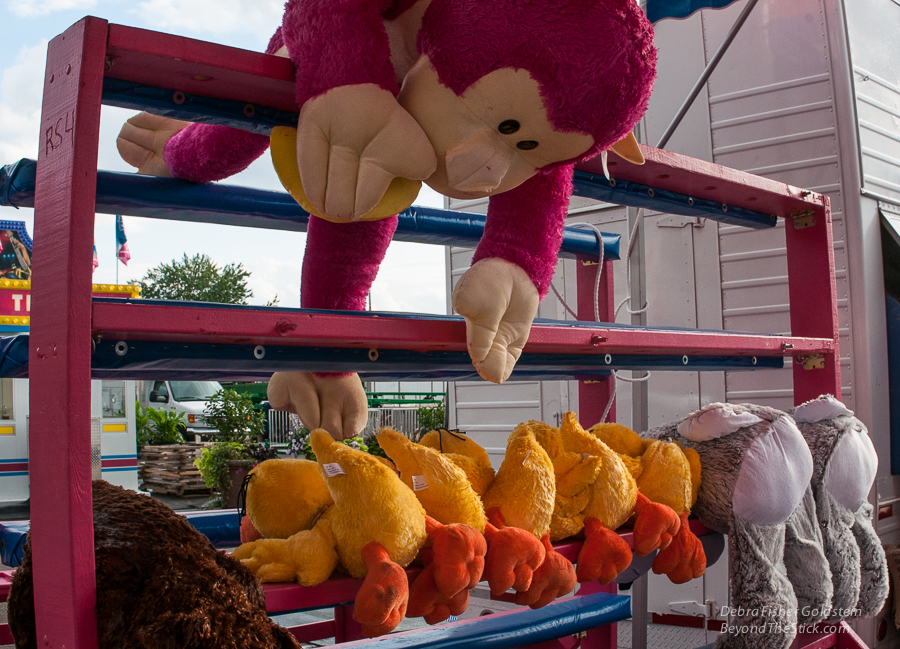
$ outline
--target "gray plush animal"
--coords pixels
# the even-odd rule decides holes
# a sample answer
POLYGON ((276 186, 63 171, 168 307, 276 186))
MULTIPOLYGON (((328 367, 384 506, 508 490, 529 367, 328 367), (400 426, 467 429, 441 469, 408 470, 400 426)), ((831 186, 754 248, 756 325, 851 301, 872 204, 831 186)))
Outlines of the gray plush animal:
POLYGON ((797 599, 798 625, 802 626, 813 625, 828 618, 833 605, 832 600, 834 592, 831 570, 824 551, 823 539, 818 520, 815 498, 811 486, 808 486, 801 502, 786 523, 784 562, 788 578, 792 585, 797 599))
POLYGON ((833 599, 828 618, 837 620, 852 616, 869 616, 880 612, 888 595, 889 581, 886 556, 872 523, 873 507, 866 501, 877 472, 878 458, 865 426, 847 407, 831 395, 824 395, 795 408, 793 415, 812 453, 814 468, 811 485, 818 525, 822 531, 824 549, 831 569, 833 588, 833 599))
POLYGON ((727 534, 729 543, 730 613, 726 630, 715 642, 715 649, 786 649, 796 636, 797 600, 783 564, 787 522, 807 491, 814 467, 810 451, 791 417, 780 411, 762 406, 714 403, 690 415, 684 420, 649 431, 646 436, 673 440, 695 449, 700 456, 703 475, 694 512, 708 528, 727 534))

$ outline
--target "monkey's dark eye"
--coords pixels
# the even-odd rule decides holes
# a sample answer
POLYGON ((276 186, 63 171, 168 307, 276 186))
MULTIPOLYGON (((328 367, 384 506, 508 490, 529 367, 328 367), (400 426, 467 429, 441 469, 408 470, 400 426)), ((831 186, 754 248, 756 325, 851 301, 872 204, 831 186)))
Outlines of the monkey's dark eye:
POLYGON ((512 134, 516 132, 520 129, 520 124, 518 121, 509 119, 511 120, 506 120, 501 123, 498 128, 499 132, 506 135, 512 134))
POLYGON ((521 150, 532 150, 538 147, 540 144, 536 141, 530 140, 525 140, 518 142, 516 146, 521 150))

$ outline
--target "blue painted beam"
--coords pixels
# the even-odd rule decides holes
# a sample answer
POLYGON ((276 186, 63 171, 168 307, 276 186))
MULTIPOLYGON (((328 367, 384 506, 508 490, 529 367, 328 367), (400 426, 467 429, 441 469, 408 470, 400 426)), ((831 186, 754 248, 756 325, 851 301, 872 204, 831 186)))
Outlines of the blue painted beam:
MULTIPOLYGON (((217 183, 200 185, 177 179, 151 177, 130 173, 99 171, 97 177, 96 212, 153 218, 306 232, 309 215, 287 193, 234 186, 217 183)), ((395 240, 441 245, 475 247, 484 234, 485 215, 413 206, 400 214, 395 240)), ((0 206, 33 207, 36 164, 33 160, 22 159, 17 163, 0 167, 0 206)), ((570 258, 596 259, 600 256, 597 236, 592 230, 566 227, 559 256, 570 258)), ((620 235, 603 233, 605 259, 619 259, 620 235)))
POLYGON ((348 647, 364 644, 368 647, 379 649, 502 649, 534 645, 623 620, 631 617, 630 597, 603 593, 599 593, 551 603, 543 608, 488 616, 470 621, 458 622, 427 629, 385 636, 376 639, 344 644, 339 646, 348 647))

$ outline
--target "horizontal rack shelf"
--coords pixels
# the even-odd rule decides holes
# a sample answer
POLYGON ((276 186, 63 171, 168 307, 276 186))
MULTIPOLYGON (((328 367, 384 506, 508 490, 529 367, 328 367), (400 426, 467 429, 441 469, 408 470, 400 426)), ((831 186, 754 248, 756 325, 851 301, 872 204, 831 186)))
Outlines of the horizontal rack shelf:
MULTIPOLYGON (((296 111, 293 63, 284 58, 111 23, 108 27, 103 102, 192 120, 226 124, 259 132, 268 132, 272 124, 289 123, 296 111), (246 101, 265 96, 266 106, 246 101)), ((609 167, 614 183, 605 180, 599 156, 577 166, 593 178, 583 176, 575 182, 589 182, 606 197, 599 200, 674 213, 714 218, 751 227, 771 227, 775 217, 788 218, 810 210, 821 211, 825 197, 787 184, 641 144, 646 163, 637 167, 610 152, 609 167), (710 208, 707 214, 697 214, 701 206, 710 208)))
MULTIPOLYGON (((424 314, 334 311, 229 305, 205 303, 98 297, 92 300, 92 332, 104 339, 233 344, 266 344, 391 349, 418 351, 466 351, 465 321, 462 317, 424 314)), ((661 354, 761 356, 789 356, 834 351, 834 340, 822 338, 805 338, 786 335, 745 333, 711 330, 641 327, 592 322, 544 320, 535 320, 524 354, 591 354, 622 353, 646 355, 661 354)))
MULTIPOLYGON (((93 298, 91 369, 92 378, 141 378, 258 380, 267 378, 275 371, 315 371, 358 372, 366 380, 479 380, 466 351, 464 319, 458 316, 365 312, 346 312, 113 298, 93 298)), ((649 369, 675 371, 748 370, 784 367, 784 357, 833 352, 833 340, 779 335, 628 326, 593 322, 536 320, 530 338, 510 380, 597 380, 613 371, 649 369)), ((22 379, 28 375, 28 335, 4 339, 0 376, 22 379)))

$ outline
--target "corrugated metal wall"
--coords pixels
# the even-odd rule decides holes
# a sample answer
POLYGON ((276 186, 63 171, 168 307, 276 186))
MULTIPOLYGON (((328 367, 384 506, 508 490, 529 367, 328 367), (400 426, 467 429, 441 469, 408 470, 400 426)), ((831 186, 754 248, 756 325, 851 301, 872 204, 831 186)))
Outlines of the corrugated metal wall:
MULTIPOLYGON (((532 419, 558 424, 561 414, 568 410, 577 410, 577 383, 573 381, 513 381, 500 385, 479 381, 448 383, 448 404, 450 425, 469 434, 487 449, 495 467, 499 467, 505 453, 506 438, 518 423, 532 419)), ((624 208, 603 206, 594 201, 574 197, 570 214, 571 222, 584 221, 600 226, 603 231, 624 234, 626 230, 624 208)), ((576 310, 575 262, 570 259, 559 262, 553 282, 554 286, 571 309, 576 310)), ((470 266, 473 249, 452 247, 448 251, 448 302, 458 279, 470 266)), ((541 302, 537 317, 562 320, 573 319, 559 299, 552 292, 541 302)), ((449 201, 450 208, 475 213, 485 213, 488 201, 449 201)), ((624 285, 617 287, 617 296, 624 297, 624 285)))
MULTIPOLYGON (((841 160, 838 149, 837 124, 825 12, 821 0, 795 0, 789 3, 766 0, 760 2, 708 84, 713 162, 826 194, 831 198, 841 336, 843 397, 852 409, 853 398, 849 365, 849 313, 850 305, 841 184, 841 160)), ((719 226, 723 324, 727 330, 759 332, 790 332, 783 220, 775 230, 755 231, 729 226, 719 226)), ((787 369, 748 373, 730 372, 726 374, 727 401, 765 403, 785 410, 793 406, 791 371, 787 369)), ((740 5, 721 12, 703 12, 704 37, 707 58, 711 58, 740 9, 740 5)))
POLYGON ((851 44, 859 126, 864 188, 896 201, 900 201, 900 39, 897 34, 900 29, 900 5, 890 0, 855 0, 847 3, 848 28, 851 44))

